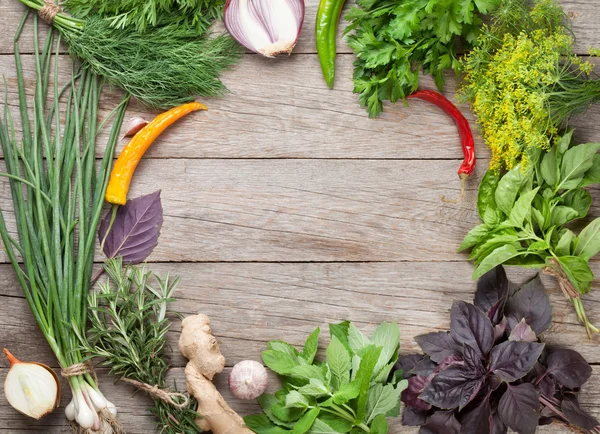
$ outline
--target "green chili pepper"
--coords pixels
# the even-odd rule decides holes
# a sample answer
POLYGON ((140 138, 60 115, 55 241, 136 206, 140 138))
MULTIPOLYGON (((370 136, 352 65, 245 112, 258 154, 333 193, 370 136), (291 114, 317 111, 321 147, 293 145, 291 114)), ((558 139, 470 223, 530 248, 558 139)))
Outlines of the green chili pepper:
POLYGON ((316 44, 322 71, 326 82, 329 87, 333 89, 335 74, 336 40, 338 23, 345 0, 320 0, 316 20, 316 44))

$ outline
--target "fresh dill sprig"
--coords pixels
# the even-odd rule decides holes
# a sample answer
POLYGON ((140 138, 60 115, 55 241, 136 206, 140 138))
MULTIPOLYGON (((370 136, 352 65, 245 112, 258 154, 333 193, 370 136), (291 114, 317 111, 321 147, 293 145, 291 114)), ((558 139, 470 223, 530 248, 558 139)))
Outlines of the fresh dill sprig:
MULTIPOLYGON (((122 379, 129 379, 164 389, 168 388, 167 375, 169 369, 166 336, 171 324, 168 315, 168 304, 174 301, 173 295, 180 278, 168 275, 161 277, 148 270, 145 266, 124 266, 121 258, 108 259, 104 266, 109 279, 98 284, 98 289, 89 293, 88 299, 89 319, 90 325, 85 335, 81 330, 76 330, 83 349, 91 357, 102 358, 102 365, 110 368, 110 373, 122 379)), ((160 399, 154 399, 154 405, 148 410, 156 416, 160 432, 164 434, 195 433, 201 432, 194 420, 199 416, 196 411, 197 403, 190 398, 186 407, 179 408, 160 399)), ((170 392, 176 392, 175 384, 170 392)), ((181 398, 173 397, 175 401, 181 398)))
POLYGON ((105 18, 114 28, 123 29, 129 27, 135 28, 138 32, 143 33, 150 27, 173 24, 190 29, 202 35, 214 21, 222 17, 225 0, 122 0, 118 1, 110 0, 67 0, 62 4, 70 14, 79 18, 83 18, 92 14, 105 18))

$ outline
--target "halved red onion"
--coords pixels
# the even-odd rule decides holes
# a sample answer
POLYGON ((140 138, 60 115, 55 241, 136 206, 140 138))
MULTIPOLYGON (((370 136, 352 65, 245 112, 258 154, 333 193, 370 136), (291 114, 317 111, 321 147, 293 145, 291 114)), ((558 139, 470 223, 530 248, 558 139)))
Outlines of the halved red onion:
POLYGON ((290 54, 296 44, 303 23, 305 12, 304 0, 227 0, 224 12, 224 25, 233 38, 248 49, 268 57, 274 57, 278 54, 285 53, 290 54))

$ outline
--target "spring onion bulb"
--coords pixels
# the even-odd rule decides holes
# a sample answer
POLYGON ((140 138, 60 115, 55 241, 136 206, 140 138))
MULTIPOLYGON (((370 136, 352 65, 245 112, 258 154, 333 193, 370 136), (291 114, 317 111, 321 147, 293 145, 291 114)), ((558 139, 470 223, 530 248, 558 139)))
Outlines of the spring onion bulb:
POLYGON ((15 357, 6 349, 3 350, 8 359, 10 364, 10 369, 5 380, 4 387, 4 392, 7 400, 12 407, 23 414, 35 419, 40 419, 57 408, 60 402, 60 388, 57 375, 47 366, 42 364, 30 362, 22 362, 15 357))
POLYGON ((274 57, 278 54, 286 53, 290 54, 296 44, 304 19, 305 9, 304 0, 228 0, 225 6, 223 21, 227 30, 236 41, 250 50, 266 57, 274 57))

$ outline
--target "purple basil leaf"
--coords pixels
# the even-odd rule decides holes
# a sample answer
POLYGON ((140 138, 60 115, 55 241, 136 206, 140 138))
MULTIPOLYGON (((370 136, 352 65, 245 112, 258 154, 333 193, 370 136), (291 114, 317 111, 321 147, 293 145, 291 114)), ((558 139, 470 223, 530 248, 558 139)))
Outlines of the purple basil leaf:
POLYGON ((503 423, 498 414, 497 411, 492 413, 490 417, 490 434, 507 434, 508 430, 508 427, 503 423))
POLYGON ((591 430, 599 425, 598 421, 581 408, 579 403, 576 397, 572 395, 567 395, 564 399, 561 405, 562 411, 570 423, 579 427, 585 430, 591 430))
POLYGON ((461 357, 462 356, 454 355, 450 355, 444 359, 439 363, 437 367, 434 371, 437 375, 437 373, 446 369, 449 367, 457 365, 463 365, 463 361, 461 357))
POLYGON ((489 318, 493 325, 497 325, 504 317, 503 313, 504 311, 504 306, 507 299, 503 298, 493 305, 487 313, 488 318, 489 318))
POLYGON ((469 369, 473 374, 474 377, 483 376, 485 373, 485 369, 481 360, 476 350, 471 347, 465 345, 463 351, 463 359, 465 363, 465 367, 469 369))
POLYGON ((540 410, 539 395, 532 384, 528 383, 524 383, 514 386, 509 383, 507 389, 501 398, 498 407, 498 412, 500 417, 504 424, 514 431, 520 434, 535 434, 538 424, 538 420, 540 416, 540 410))
POLYGON ((402 402, 408 407, 411 407, 417 410, 426 411, 431 409, 431 405, 419 398, 419 396, 422 392, 429 382, 428 378, 423 376, 414 376, 408 379, 408 387, 402 392, 401 397, 402 402))
POLYGON ((460 354, 460 347, 453 341, 448 332, 434 332, 417 336, 414 338, 425 354, 427 354, 434 362, 439 363, 448 356, 460 354))
POLYGON ((515 381, 523 377, 532 369, 539 358, 544 348, 544 344, 540 343, 506 341, 493 348, 490 355, 490 363, 489 370, 495 374, 503 380, 509 382, 515 381))
MULTIPOLYGON (((542 415, 539 420, 538 421, 538 425, 541 426, 549 425, 553 424, 556 420, 560 421, 560 419, 554 416, 550 417, 546 417, 542 415)), ((543 415, 544 410, 543 409, 542 413, 543 415)))
POLYGON ((476 404, 479 404, 471 409, 462 413, 460 418, 461 428, 460 434, 490 434, 490 424, 491 408, 488 396, 476 404))
POLYGON ((409 372, 425 357, 423 354, 410 354, 408 355, 400 356, 394 367, 395 371, 399 370, 403 370, 404 378, 408 378, 410 376, 409 372))
POLYGON ((535 333, 526 322, 524 317, 512 330, 509 336, 509 341, 514 341, 535 342, 537 341, 537 337, 535 333))
MULTIPOLYGON (((156 246, 162 225, 163 219, 160 191, 127 201, 126 205, 119 207, 112 227, 106 238, 103 251, 107 258, 122 257, 125 264, 138 264, 146 260, 156 246)), ((104 238, 112 215, 108 213, 104 220, 99 224, 98 235, 101 242, 104 238)))
POLYGON ((501 314, 503 309, 504 303, 508 294, 508 280, 504 269, 502 266, 498 266, 482 276, 477 283, 477 288, 474 299, 474 305, 483 311, 487 313, 491 312, 492 308, 496 306, 495 310, 501 314))
POLYGON ((454 411, 438 411, 428 418, 427 422, 419 429, 419 434, 459 434, 461 428, 460 424, 454 415, 454 411))
POLYGON ((402 414, 402 424, 405 426, 420 426, 425 424, 427 420, 431 413, 430 411, 425 411, 417 410, 411 407, 405 407, 402 414))
POLYGON ((427 376, 431 375, 437 367, 437 364, 431 360, 429 356, 426 356, 418 363, 411 369, 410 374, 416 375, 427 376))
POLYGON ((527 323, 538 336, 550 327, 552 316, 552 309, 548 295, 538 275, 535 279, 526 284, 507 301, 505 308, 505 314, 511 329, 515 328, 519 322, 524 318, 527 323))
POLYGON ((506 317, 502 317, 502 319, 498 324, 494 326, 494 331, 495 341, 496 341, 503 337, 506 331, 508 323, 506 317))
POLYGON ((435 375, 431 381, 420 395, 421 399, 433 405, 442 409, 453 409, 457 408, 460 410, 466 406, 478 393, 483 383, 483 377, 477 377, 473 378, 473 373, 467 368, 463 366, 453 366, 435 375))
POLYGON ((544 376, 541 380, 538 385, 537 385, 540 392, 546 397, 551 398, 555 395, 556 391, 556 382, 549 376, 544 376))
POLYGON ((451 311, 451 337, 460 345, 467 345, 476 350, 483 360, 494 344, 494 331, 491 323, 487 316, 482 311, 471 304, 461 301, 453 303, 451 311))
POLYGON ((549 374, 560 384, 568 388, 573 389, 581 387, 590 377, 592 372, 592 368, 578 352, 568 349, 561 349, 549 348, 546 360, 547 369, 549 374))

